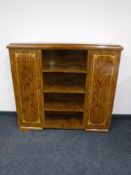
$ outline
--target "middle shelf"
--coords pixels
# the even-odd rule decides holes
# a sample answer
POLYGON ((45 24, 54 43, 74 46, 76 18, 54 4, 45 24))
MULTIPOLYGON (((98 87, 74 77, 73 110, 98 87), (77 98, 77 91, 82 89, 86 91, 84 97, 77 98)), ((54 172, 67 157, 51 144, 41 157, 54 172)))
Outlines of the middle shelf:
POLYGON ((82 94, 65 94, 55 93, 49 94, 51 93, 45 93, 44 96, 44 107, 45 111, 69 111, 80 112, 84 111, 84 100, 85 96, 82 94))
POLYGON ((47 92, 49 93, 53 92, 60 93, 85 93, 86 75, 87 74, 83 74, 67 73, 69 74, 64 73, 58 74, 60 73, 44 73, 43 80, 43 92, 47 92))

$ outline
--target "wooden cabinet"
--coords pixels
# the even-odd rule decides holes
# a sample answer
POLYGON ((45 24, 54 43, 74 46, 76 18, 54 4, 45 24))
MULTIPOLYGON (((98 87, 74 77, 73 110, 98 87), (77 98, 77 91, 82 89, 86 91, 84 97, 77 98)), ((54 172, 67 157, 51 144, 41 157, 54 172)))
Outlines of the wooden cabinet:
POLYGON ((32 129, 53 128, 76 129, 83 129, 91 131, 108 131, 109 129, 111 118, 117 78, 122 47, 118 45, 106 45, 84 44, 11 44, 7 46, 9 49, 11 66, 14 88, 18 118, 19 128, 25 130, 32 129))

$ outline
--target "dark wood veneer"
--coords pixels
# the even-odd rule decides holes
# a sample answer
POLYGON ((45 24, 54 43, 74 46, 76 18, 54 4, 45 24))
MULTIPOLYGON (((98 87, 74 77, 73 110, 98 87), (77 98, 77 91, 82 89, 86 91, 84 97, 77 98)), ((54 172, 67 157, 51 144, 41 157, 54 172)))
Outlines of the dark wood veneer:
POLYGON ((13 80, 18 118, 19 127, 23 130, 48 128, 81 129, 92 131, 108 131, 110 124, 114 98, 119 66, 121 50, 124 48, 119 45, 115 45, 81 44, 54 44, 56 43, 48 44, 44 43, 34 44, 25 44, 19 43, 17 44, 12 44, 8 45, 10 56, 11 68, 13 80))

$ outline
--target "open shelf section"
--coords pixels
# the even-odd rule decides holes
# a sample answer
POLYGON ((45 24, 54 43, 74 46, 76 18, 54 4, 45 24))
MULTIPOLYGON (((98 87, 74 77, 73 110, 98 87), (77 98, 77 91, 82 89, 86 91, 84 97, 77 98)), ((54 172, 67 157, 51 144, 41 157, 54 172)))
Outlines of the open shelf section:
POLYGON ((68 129, 66 128, 71 129, 82 129, 83 127, 83 113, 79 112, 75 113, 76 112, 45 112, 45 127, 48 128, 61 128, 68 129))
POLYGON ((83 112, 84 110, 84 95, 82 94, 56 94, 58 93, 48 94, 48 93, 44 95, 44 105, 45 105, 44 107, 45 111, 66 111, 83 112))
POLYGON ((43 62, 43 69, 42 67, 43 72, 57 72, 74 73, 86 73, 87 63, 87 51, 71 50, 47 50, 42 52, 43 62))
POLYGON ((52 93, 50 92, 63 93, 85 93, 85 83, 86 75, 84 74, 77 74, 71 73, 67 74, 62 72, 60 76, 59 73, 44 73, 44 78, 43 87, 44 87, 43 91, 45 92, 52 93))
POLYGON ((75 129, 82 129, 83 127, 83 120, 85 100, 86 81, 87 77, 87 58, 88 54, 87 51, 81 50, 43 50, 42 53, 42 64, 43 84, 43 88, 44 108, 44 112, 45 128, 61 128, 68 129, 66 128, 75 129))

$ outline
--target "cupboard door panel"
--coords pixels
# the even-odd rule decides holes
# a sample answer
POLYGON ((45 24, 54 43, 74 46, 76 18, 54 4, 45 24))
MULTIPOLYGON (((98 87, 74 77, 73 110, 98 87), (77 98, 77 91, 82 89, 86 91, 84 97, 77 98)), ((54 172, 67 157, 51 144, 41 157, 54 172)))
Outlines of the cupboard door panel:
POLYGON ((89 69, 88 74, 89 72, 88 78, 89 78, 87 87, 87 111, 86 128, 89 129, 108 129, 110 123, 114 98, 118 70, 120 53, 116 51, 90 51, 89 54, 89 69))
POLYGON ((42 110, 43 106, 42 101, 42 94, 40 94, 40 93, 42 89, 42 82, 40 70, 41 70, 41 52, 38 50, 23 50, 19 49, 21 50, 10 50, 11 60, 13 78, 13 82, 15 90, 16 103, 18 115, 18 119, 20 127, 42 127, 43 125, 43 114, 42 110))

